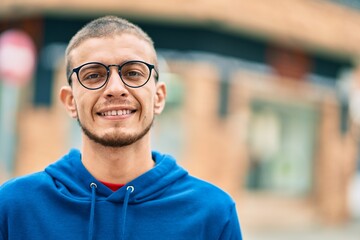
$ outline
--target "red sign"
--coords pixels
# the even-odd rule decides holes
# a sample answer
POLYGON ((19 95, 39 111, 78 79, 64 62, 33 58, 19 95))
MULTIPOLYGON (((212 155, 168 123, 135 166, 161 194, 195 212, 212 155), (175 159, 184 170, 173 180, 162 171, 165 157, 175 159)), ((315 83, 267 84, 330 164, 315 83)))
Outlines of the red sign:
POLYGON ((32 40, 29 35, 22 31, 18 30, 9 30, 4 32, 0 36, 0 79, 9 83, 17 85, 24 85, 32 79, 35 68, 36 63, 35 50, 35 46, 32 40))

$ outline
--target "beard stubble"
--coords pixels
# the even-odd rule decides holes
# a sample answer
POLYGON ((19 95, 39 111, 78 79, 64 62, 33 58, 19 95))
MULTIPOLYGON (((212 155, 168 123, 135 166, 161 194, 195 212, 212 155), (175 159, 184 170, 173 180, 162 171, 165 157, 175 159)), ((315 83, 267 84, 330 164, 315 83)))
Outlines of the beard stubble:
POLYGON ((81 122, 79 118, 77 118, 77 121, 83 132, 90 140, 94 141, 94 142, 106 147, 111 147, 115 148, 128 146, 138 141, 144 137, 150 130, 153 124, 154 120, 154 117, 148 125, 139 133, 128 136, 117 135, 115 136, 107 136, 101 137, 92 132, 83 124, 81 122))

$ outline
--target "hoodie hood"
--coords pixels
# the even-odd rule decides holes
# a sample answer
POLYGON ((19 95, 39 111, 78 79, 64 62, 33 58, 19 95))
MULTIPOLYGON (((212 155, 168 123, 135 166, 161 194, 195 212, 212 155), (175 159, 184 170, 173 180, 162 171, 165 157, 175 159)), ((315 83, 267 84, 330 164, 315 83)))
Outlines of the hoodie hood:
POLYGON ((92 191, 91 184, 96 184, 96 199, 114 202, 123 202, 127 191, 126 189, 130 186, 133 188, 129 199, 129 203, 139 203, 157 198, 160 195, 166 190, 166 188, 179 179, 188 175, 187 171, 177 165, 174 159, 171 156, 152 151, 152 157, 156 164, 152 169, 128 183, 117 191, 114 192, 93 177, 87 170, 82 163, 81 158, 81 154, 79 150, 73 149, 60 160, 48 166, 45 170, 52 178, 59 192, 70 198, 88 200, 92 198, 92 191))

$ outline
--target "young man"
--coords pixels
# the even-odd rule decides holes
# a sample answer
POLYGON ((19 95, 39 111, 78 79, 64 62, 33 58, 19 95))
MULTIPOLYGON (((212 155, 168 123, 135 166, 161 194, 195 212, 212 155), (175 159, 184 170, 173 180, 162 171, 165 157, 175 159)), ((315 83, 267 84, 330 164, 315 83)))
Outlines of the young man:
POLYGON ((238 240, 242 238, 234 202, 225 192, 214 186, 191 176, 177 164, 171 156, 151 151, 149 131, 156 115, 161 113, 165 105, 166 89, 164 83, 158 81, 157 59, 152 40, 138 27, 120 18, 109 16, 92 21, 77 33, 69 43, 66 53, 67 74, 69 85, 61 88, 60 98, 70 116, 78 121, 82 129, 82 151, 73 150, 43 171, 8 181, 0 189, 0 240, 82 239, 181 240, 200 239, 204 240, 227 239, 238 240))

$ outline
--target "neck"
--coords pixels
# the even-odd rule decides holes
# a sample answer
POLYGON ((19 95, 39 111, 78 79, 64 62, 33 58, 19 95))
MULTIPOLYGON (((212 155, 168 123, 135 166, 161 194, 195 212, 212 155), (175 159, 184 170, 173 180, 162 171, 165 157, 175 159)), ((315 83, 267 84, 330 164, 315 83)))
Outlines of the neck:
POLYGON ((86 169, 98 180, 111 183, 123 184, 127 183, 151 169, 154 165, 154 161, 152 160, 150 147, 149 136, 147 135, 132 145, 121 147, 106 147, 92 141, 85 137, 83 138, 82 155, 82 161, 86 169))

